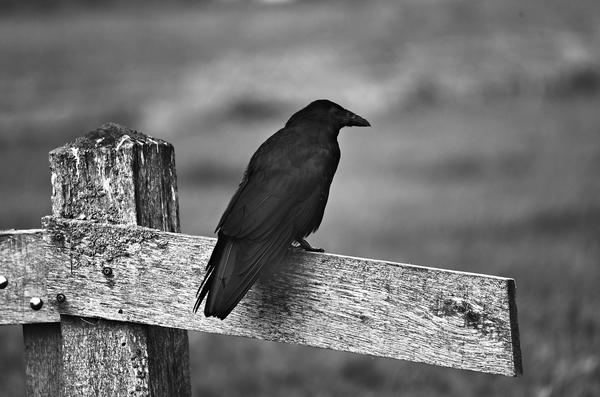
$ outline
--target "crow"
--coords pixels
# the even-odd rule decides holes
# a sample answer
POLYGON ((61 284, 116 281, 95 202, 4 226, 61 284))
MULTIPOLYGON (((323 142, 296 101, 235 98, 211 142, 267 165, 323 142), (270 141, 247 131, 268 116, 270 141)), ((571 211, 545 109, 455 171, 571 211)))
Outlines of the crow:
POLYGON ((337 139, 341 128, 352 126, 371 126, 368 121, 329 100, 321 99, 313 102, 291 116, 283 128, 267 139, 252 156, 238 188, 221 218, 215 231, 218 235, 218 240, 206 267, 206 274, 198 290, 194 311, 196 313, 204 298, 208 295, 204 310, 205 316, 225 319, 258 278, 261 271, 282 260, 288 248, 295 243, 305 250, 322 252, 323 250, 311 247, 304 237, 317 230, 322 220, 332 180, 340 159, 340 150, 337 139))

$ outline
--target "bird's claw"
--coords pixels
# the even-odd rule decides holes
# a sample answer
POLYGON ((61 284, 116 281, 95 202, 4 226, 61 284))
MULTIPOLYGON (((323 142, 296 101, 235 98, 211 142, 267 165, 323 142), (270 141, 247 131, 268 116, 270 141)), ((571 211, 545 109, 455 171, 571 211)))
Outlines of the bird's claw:
POLYGON ((296 241, 299 247, 309 252, 325 252, 324 249, 320 248, 316 248, 311 246, 305 239, 298 239, 296 241))

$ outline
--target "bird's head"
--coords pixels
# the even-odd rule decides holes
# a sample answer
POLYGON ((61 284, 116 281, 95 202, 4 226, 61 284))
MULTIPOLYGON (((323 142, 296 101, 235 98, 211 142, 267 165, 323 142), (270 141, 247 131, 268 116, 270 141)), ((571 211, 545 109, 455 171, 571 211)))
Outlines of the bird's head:
POLYGON ((361 127, 370 127, 370 123, 365 119, 361 117, 333 102, 325 99, 321 99, 313 102, 293 115, 286 124, 286 126, 292 126, 297 123, 310 122, 325 123, 333 128, 337 131, 344 127, 358 126, 361 127))

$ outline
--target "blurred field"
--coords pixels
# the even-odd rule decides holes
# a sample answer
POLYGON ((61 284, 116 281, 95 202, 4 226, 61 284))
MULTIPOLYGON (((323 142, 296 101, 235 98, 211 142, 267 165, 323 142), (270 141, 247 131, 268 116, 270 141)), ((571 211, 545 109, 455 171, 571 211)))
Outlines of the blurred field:
MULTIPOLYGON (((390 1, 303 3, 269 6, 256 3, 228 3, 146 8, 67 8, 51 12, 13 12, 0 14, 0 228, 39 227, 39 218, 51 212, 47 152, 106 121, 115 121, 172 142, 176 147, 183 232, 210 235, 252 152, 296 110, 316 98, 330 98, 372 121, 373 129, 345 129, 341 135, 342 158, 321 230, 309 240, 331 252, 508 276, 516 279, 525 376, 514 379, 266 342, 190 333, 193 387, 196 395, 319 395, 600 396, 600 177, 600 6, 594 1, 529 0, 437 1, 390 1)), ((24 395, 20 327, 0 328, 0 395, 24 395)))

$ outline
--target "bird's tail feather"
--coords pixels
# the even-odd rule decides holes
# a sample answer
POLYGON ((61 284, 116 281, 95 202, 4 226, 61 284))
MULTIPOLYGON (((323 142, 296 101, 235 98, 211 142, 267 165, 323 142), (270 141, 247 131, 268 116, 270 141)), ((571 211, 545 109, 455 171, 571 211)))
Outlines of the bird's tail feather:
POLYGON ((234 239, 224 237, 220 237, 212 253, 206 268, 206 273, 196 295, 197 299, 193 309, 196 313, 204 299, 209 294, 205 308, 205 315, 210 316, 207 313, 210 301, 214 301, 210 297, 218 293, 224 287, 223 282, 226 280, 225 273, 228 267, 231 269, 235 261, 236 248, 234 239), (214 280, 221 280, 221 286, 214 280))
MULTIPOLYGON (((232 274, 232 281, 227 292, 223 298, 220 307, 224 309, 225 317, 236 306, 250 288, 256 281, 265 266, 269 267, 283 259, 284 255, 291 243, 289 238, 286 233, 279 233, 277 237, 265 242, 247 242, 251 247, 245 246, 239 250, 245 254, 245 260, 239 261, 246 264, 241 271, 237 271, 232 274)), ((241 259, 238 252, 238 260, 241 259)))
POLYGON ((288 233, 279 233, 276 238, 266 241, 260 241, 242 240, 220 235, 207 266, 207 272, 197 294, 197 298, 194 308, 194 313, 198 310, 204 298, 208 295, 204 311, 206 317, 214 316, 223 319, 231 312, 258 278, 260 271, 267 263, 271 264, 282 259, 284 253, 291 242, 288 233))

